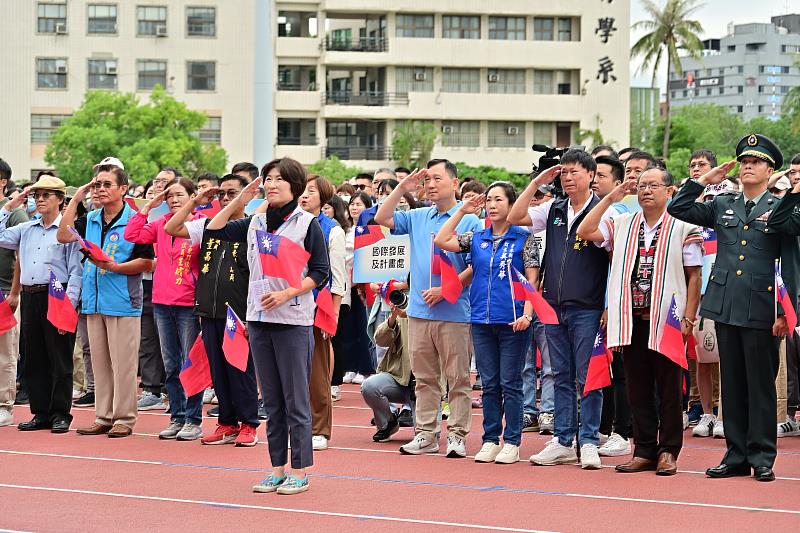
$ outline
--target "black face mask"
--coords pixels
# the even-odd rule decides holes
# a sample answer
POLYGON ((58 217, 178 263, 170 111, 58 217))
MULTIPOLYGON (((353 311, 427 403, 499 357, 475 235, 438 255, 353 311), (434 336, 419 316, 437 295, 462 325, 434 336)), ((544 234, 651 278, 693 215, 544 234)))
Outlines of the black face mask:
POLYGON ((288 215, 296 209, 298 204, 297 199, 294 199, 280 208, 275 208, 269 207, 266 212, 267 231, 273 232, 277 230, 285 220, 288 215))

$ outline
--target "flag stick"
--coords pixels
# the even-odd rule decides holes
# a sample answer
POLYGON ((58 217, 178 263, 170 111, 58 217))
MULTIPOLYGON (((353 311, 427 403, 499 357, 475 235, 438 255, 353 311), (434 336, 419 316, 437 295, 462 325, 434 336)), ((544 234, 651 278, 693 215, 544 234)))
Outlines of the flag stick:
POLYGON ((516 309, 513 286, 511 267, 511 262, 509 262, 507 266, 508 266, 508 276, 511 293, 512 308, 514 320, 515 323, 517 319, 516 309))
POLYGON ((774 322, 776 322, 778 317, 778 313, 777 309, 778 305, 778 295, 779 289, 777 275, 778 277, 779 265, 779 260, 777 257, 775 260, 775 266, 774 283, 775 287, 774 294, 775 301, 774 310, 774 322))

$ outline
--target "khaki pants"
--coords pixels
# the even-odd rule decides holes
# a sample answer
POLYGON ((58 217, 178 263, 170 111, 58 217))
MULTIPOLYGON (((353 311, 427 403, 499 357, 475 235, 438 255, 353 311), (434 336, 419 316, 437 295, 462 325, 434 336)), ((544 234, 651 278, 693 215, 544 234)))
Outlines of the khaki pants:
POLYGON ((18 307, 15 313, 18 323, 4 334, 0 336, 0 408, 12 409, 15 401, 16 391, 17 362, 19 357, 19 326, 20 316, 18 307))
POLYGON ((776 416, 778 425, 784 423, 788 415, 787 388, 787 343, 785 339, 780 343, 779 356, 779 369, 776 381, 777 403, 777 411, 776 416))
POLYGON ((435 435, 441 431, 438 416, 445 383, 449 384, 448 400, 450 407, 450 415, 448 419, 448 434, 464 439, 471 429, 471 388, 469 371, 471 348, 470 324, 409 318, 409 340, 412 371, 416 379, 416 433, 429 441, 435 440, 435 435))
POLYGON ((309 385, 311 411, 312 415, 312 435, 320 435, 330 440, 332 423, 332 409, 331 386, 332 366, 331 359, 332 355, 331 342, 329 338, 323 338, 322 331, 317 327, 313 327, 314 349, 311 364, 311 373, 309 385))
POLYGON ((140 336, 140 317, 118 317, 99 314, 87 315, 92 364, 95 378, 96 414, 96 423, 104 425, 120 424, 133 428, 137 418, 137 378, 138 352, 140 336))

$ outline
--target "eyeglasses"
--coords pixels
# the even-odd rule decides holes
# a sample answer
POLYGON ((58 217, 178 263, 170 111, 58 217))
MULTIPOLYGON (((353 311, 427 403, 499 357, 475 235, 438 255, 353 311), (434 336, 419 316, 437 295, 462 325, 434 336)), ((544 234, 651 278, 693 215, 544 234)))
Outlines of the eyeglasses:
POLYGON ((372 188, 372 185, 364 184, 357 184, 353 186, 357 190, 361 190, 361 191, 365 190, 369 187, 370 188, 372 188))
POLYGON ((105 181, 103 182, 96 182, 93 184, 93 188, 96 189, 100 189, 102 188, 106 189, 110 189, 116 186, 118 186, 118 184, 109 181, 105 181))
POLYGON ((690 169, 697 168, 710 167, 711 165, 707 162, 696 162, 688 165, 689 170, 690 169))
POLYGON ((34 199, 37 200, 41 198, 42 199, 46 200, 53 196, 57 195, 57 193, 49 191, 45 191, 41 192, 36 192, 32 193, 34 199))
POLYGON ((237 190, 228 190, 226 191, 221 191, 216 194, 217 198, 221 200, 225 198, 226 197, 231 198, 235 198, 241 192, 237 190))
POLYGON ((637 186, 638 192, 642 192, 649 189, 655 191, 666 187, 665 185, 661 184, 653 183, 655 184, 641 184, 637 186))

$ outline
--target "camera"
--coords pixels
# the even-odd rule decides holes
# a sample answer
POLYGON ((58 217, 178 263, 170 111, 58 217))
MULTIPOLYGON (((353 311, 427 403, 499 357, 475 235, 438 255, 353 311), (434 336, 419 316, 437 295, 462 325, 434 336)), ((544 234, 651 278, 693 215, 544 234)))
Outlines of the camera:
POLYGON ((403 310, 407 308, 408 302, 408 296, 405 291, 395 289, 390 292, 388 296, 389 302, 398 308, 403 310))
MULTIPOLYGON (((572 145, 566 148, 562 147, 558 148, 542 144, 535 144, 531 147, 534 152, 543 153, 537 164, 532 164, 532 174, 538 174, 560 163, 562 157, 567 151, 575 149, 580 150, 585 150, 585 146, 581 145, 572 145)), ((564 196, 563 189, 561 185, 560 175, 555 178, 553 183, 554 193, 557 196, 564 196)))

